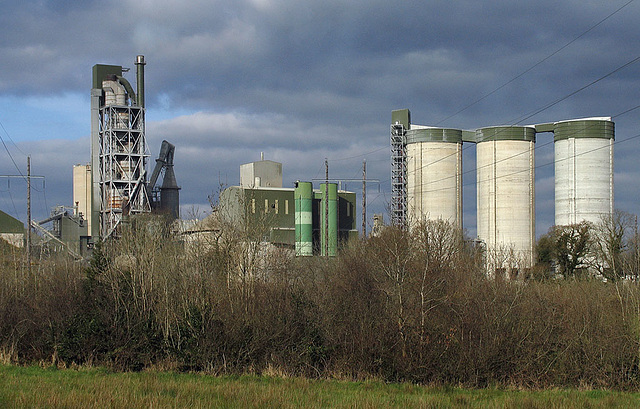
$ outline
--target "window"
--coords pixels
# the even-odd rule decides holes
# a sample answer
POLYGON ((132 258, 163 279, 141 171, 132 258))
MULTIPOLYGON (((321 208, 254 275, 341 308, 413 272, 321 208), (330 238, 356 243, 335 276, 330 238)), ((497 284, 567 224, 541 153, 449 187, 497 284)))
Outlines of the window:
POLYGON ((279 212, 279 201, 277 198, 274 203, 275 213, 278 214, 279 212))
POLYGON ((254 215, 256 211, 256 206, 255 199, 251 199, 251 210, 254 215))
POLYGON ((285 200, 285 214, 289 215, 289 201, 287 200, 285 200))
POLYGON ((269 211, 269 206, 268 199, 265 199, 264 203, 265 213, 268 213, 269 211))

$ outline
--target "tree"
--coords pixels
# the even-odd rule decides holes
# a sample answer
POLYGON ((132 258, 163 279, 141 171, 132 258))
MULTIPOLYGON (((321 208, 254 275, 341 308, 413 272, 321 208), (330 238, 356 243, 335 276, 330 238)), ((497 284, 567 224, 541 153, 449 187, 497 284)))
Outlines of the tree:
POLYGON ((555 242, 552 228, 538 239, 536 246, 536 263, 532 271, 532 278, 537 279, 547 279, 553 276, 556 262, 554 255, 554 250, 555 242))
POLYGON ((594 240, 594 246, 597 263, 596 268, 606 279, 615 281, 625 276, 623 259, 624 253, 629 246, 629 234, 633 225, 633 219, 631 215, 617 209, 613 214, 602 217, 600 222, 596 227, 596 240, 594 240))
POLYGON ((556 263, 559 273, 566 278, 578 276, 585 272, 589 264, 589 258, 592 254, 592 233, 593 225, 585 220, 577 224, 552 227, 550 232, 552 239, 552 257, 556 263))
POLYGON ((370 248, 373 265, 380 273, 379 278, 381 286, 391 306, 391 315, 395 317, 401 352, 403 358, 407 357, 407 308, 410 276, 412 275, 416 255, 414 243, 409 233, 397 227, 390 227, 382 231, 381 235, 370 240, 370 248))

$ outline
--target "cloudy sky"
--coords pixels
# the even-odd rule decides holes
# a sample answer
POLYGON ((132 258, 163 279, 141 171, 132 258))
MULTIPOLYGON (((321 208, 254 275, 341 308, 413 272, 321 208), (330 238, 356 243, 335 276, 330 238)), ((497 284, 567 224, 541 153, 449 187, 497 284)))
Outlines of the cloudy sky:
MULTIPOLYGON (((26 173, 26 154, 32 157, 32 173, 46 177, 33 182, 34 218, 45 218, 53 205, 72 205, 72 165, 89 162, 91 68, 95 64, 110 64, 133 68, 126 77, 135 84, 134 59, 140 53, 146 57, 147 140, 153 166, 163 138, 176 145, 175 172, 181 189, 182 217, 207 212, 208 198, 221 184, 238 184, 240 164, 264 158, 283 162, 285 187, 296 181, 324 177, 324 159, 328 158, 331 178, 361 178, 363 158, 367 160, 367 177, 381 180, 367 192, 369 213, 384 212, 390 198, 389 129, 391 109, 410 108, 414 123, 468 129, 492 125, 541 123, 581 117, 612 116, 616 124, 615 167, 615 207, 636 214, 640 213, 638 192, 640 145, 640 99, 640 61, 625 65, 640 56, 640 1, 540 0, 531 2, 438 0, 395 2, 372 0, 206 0, 1 1, 0 72, 0 175, 26 173)), ((540 134, 536 146, 536 179, 537 235, 543 234, 553 222, 553 147, 547 134, 540 134)), ((464 144, 464 225, 475 236, 475 145, 464 144)), ((24 221, 26 184, 18 179, 0 178, 0 209, 24 221)), ((356 191, 360 202, 361 183, 349 182, 345 188, 356 191)))

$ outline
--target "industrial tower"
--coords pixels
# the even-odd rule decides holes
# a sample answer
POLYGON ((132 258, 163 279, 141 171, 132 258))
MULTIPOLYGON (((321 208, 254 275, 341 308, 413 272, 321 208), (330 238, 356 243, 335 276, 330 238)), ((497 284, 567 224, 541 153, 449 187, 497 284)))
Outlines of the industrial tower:
POLYGON ((118 234, 119 226, 128 220, 129 215, 151 212, 146 186, 146 166, 148 157, 145 134, 144 81, 145 56, 138 55, 136 59, 137 95, 130 83, 121 74, 129 70, 120 66, 98 64, 93 66, 93 83, 91 93, 91 163, 92 181, 91 233, 94 243, 98 238, 105 239, 118 234))
POLYGON ((407 159, 406 134, 411 122, 409 109, 398 110, 392 111, 392 122, 390 130, 391 154, 391 207, 390 211, 391 215, 391 223, 396 226, 405 227, 407 223, 407 159))

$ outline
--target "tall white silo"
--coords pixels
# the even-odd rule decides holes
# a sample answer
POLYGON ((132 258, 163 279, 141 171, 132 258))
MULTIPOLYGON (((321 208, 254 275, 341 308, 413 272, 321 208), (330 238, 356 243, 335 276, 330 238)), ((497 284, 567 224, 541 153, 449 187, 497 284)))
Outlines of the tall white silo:
POLYGON ((503 269, 512 272, 533 266, 534 258, 535 228, 535 177, 534 156, 535 128, 518 126, 496 126, 476 130, 477 152, 477 224, 478 236, 485 244, 488 270, 492 272, 503 269))
POLYGON ((555 175, 555 225, 567 225, 579 223, 584 220, 595 223, 600 222, 601 217, 613 214, 613 163, 614 123, 608 118, 588 118, 558 122, 554 124, 555 175))
POLYGON ((427 127, 412 125, 406 134, 407 164, 407 190, 408 220, 411 224, 427 219, 443 219, 462 229, 462 131, 457 129, 427 127))

